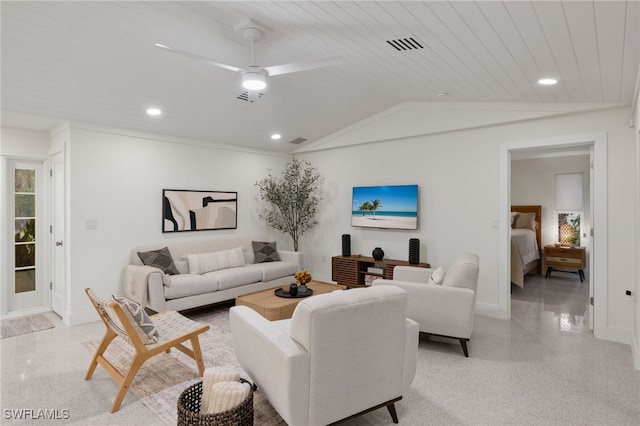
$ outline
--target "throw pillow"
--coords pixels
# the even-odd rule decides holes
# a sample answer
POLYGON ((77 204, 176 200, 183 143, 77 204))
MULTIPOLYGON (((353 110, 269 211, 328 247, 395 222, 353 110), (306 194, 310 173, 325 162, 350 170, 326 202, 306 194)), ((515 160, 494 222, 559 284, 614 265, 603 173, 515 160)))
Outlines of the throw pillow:
POLYGON ((430 277, 430 283, 438 285, 441 285, 444 279, 445 274, 444 271, 442 267, 438 267, 438 268, 434 270, 430 277))
POLYGON ((228 268, 245 266, 244 253, 244 246, 240 246, 233 249, 208 253, 186 254, 184 256, 187 260, 189 268, 189 273, 194 274, 200 274, 228 268))
POLYGON ((143 252, 136 252, 144 265, 155 267, 169 275, 176 275, 180 273, 176 267, 168 247, 164 247, 160 249, 143 252))
POLYGON ((511 226, 513 229, 515 221, 518 214, 517 212, 511 212, 511 226))
POLYGON ((535 214, 534 212, 524 213, 519 212, 515 218, 513 228, 525 228, 534 231, 536 230, 535 214))
POLYGON ((140 337, 141 341, 145 344, 149 342, 157 343, 159 338, 159 334, 157 329, 149 316, 141 305, 127 298, 113 295, 113 299, 121 305, 125 314, 136 330, 137 335, 140 337))
POLYGON ((255 257, 255 263, 259 263, 276 261, 280 261, 279 255, 277 251, 276 242, 263 242, 253 241, 252 244, 255 257))

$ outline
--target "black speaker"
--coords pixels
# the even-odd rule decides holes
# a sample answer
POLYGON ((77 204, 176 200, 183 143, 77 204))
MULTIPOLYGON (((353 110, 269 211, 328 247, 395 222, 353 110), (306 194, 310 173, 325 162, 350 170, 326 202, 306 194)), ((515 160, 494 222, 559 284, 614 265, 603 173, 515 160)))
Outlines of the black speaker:
POLYGON ((342 237, 342 256, 351 256, 351 245, 350 234, 343 234, 342 237))
POLYGON ((409 238, 409 253, 408 260, 410 264, 417 264, 419 263, 420 253, 420 243, 419 239, 415 238, 411 238, 410 240, 409 238))

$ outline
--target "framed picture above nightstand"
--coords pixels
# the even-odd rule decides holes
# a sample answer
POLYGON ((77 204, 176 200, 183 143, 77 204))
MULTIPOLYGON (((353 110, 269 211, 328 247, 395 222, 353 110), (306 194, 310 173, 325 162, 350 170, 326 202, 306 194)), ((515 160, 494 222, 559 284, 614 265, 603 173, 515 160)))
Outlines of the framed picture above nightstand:
POLYGON ((582 283, 585 277, 583 269, 584 270, 586 262, 586 251, 585 247, 569 247, 550 245, 544 246, 544 252, 543 259, 546 266, 546 271, 545 278, 549 278, 554 268, 571 269, 576 269, 582 283))

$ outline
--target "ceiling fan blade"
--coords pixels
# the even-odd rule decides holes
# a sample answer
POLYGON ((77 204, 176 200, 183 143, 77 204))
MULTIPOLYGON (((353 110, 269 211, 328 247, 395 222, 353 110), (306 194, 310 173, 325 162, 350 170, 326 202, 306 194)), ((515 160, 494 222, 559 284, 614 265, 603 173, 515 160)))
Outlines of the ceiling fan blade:
POLYGON ((221 63, 213 60, 190 52, 175 48, 167 46, 162 44, 156 43, 155 46, 162 49, 184 56, 207 62, 212 65, 232 71, 237 72, 243 71, 243 69, 238 67, 221 63))
POLYGON ((342 56, 335 56, 326 58, 309 60, 293 63, 286 64, 267 67, 263 68, 268 72, 268 76, 272 76, 291 73, 308 70, 324 67, 336 65, 342 62, 342 56))

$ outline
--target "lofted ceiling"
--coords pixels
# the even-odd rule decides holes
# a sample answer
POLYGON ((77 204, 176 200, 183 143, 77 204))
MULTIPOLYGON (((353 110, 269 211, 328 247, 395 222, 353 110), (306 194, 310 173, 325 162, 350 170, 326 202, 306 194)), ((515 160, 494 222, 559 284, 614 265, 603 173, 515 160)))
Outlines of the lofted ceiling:
POLYGON ((640 5, 637 1, 504 1, 190 1, 45 1, 1 1, 1 80, 2 124, 48 130, 61 121, 72 120, 272 151, 289 152, 404 102, 581 103, 632 103, 638 77, 640 5), (336 66, 270 77, 262 97, 254 102, 238 99, 242 92, 240 74, 159 49, 153 44, 161 43, 242 68, 250 65, 250 47, 239 28, 251 19, 265 27, 264 37, 256 46, 256 63, 267 66, 339 55, 344 59, 336 66), (402 39, 414 39, 421 47, 408 50, 394 48, 402 39), (556 86, 540 86, 536 81, 545 76, 560 80, 556 86), (144 110, 153 105, 164 110, 160 117, 148 117, 144 110), (271 141, 271 133, 282 133, 281 141, 271 141), (298 137, 309 140, 299 145, 289 143, 298 137))

